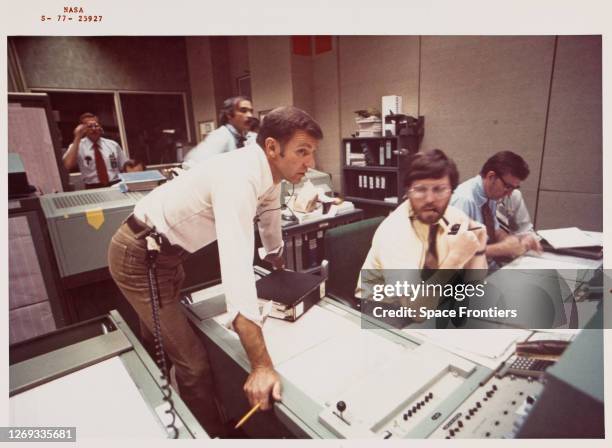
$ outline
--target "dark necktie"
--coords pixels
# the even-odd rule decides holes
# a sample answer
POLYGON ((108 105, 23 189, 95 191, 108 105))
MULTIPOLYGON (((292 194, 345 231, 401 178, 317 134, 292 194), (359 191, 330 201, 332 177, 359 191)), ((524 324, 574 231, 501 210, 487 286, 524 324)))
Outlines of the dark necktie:
POLYGON ((491 210, 489 206, 488 207, 488 202, 485 202, 481 208, 484 223, 487 231, 488 237, 488 243, 491 244, 496 241, 495 231, 494 218, 491 210))
POLYGON ((436 244, 437 238, 438 224, 433 224, 429 226, 428 243, 428 247, 423 268, 426 269, 434 270, 438 269, 438 257, 436 244))
POLYGON ((246 139, 244 136, 240 135, 239 134, 236 138, 236 140, 237 148, 241 148, 245 146, 245 143, 246 139))
POLYGON ((108 171, 103 157, 100 150, 99 146, 96 141, 93 145, 93 149, 95 157, 95 164, 99 183, 104 185, 108 185, 109 181, 108 171))

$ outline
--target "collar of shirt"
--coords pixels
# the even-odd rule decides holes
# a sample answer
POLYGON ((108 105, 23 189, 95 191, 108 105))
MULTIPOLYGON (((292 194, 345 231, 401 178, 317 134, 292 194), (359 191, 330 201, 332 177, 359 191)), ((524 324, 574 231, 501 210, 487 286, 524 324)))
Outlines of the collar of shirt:
POLYGON ((474 185, 473 192, 473 196, 477 206, 480 208, 487 202, 489 202, 489 206, 492 207, 496 204, 496 201, 490 199, 486 196, 483 183, 483 179, 480 175, 476 175, 473 179, 474 185))
POLYGON ((436 224, 438 225, 438 234, 446 233, 447 225, 443 215, 438 221, 432 224, 426 224, 420 221, 414 214, 411 205, 410 200, 406 200, 407 206, 407 211, 409 219, 414 229, 417 234, 422 241, 427 241, 428 239, 430 226, 436 224))
POLYGON ((241 133, 232 125, 230 123, 226 123, 224 126, 226 127, 233 136, 237 138, 242 137, 241 133))
MULTIPOLYGON (((86 137, 81 140, 81 141, 85 149, 89 149, 88 150, 93 148, 94 142, 88 137, 86 137)), ((102 147, 102 137, 100 137, 97 141, 98 145, 101 150, 102 147)))
POLYGON ((263 149, 257 144, 253 143, 252 145, 249 145, 248 150, 252 150, 257 152, 259 161, 263 165, 262 176, 262 184, 261 182, 263 193, 257 197, 259 201, 260 201, 269 194, 278 186, 280 189, 280 184, 274 184, 272 173, 269 162, 267 158, 263 149))

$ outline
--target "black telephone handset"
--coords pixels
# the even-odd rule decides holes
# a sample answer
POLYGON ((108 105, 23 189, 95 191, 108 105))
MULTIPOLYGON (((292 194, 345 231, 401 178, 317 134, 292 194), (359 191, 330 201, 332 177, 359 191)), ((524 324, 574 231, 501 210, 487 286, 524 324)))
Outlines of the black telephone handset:
MULTIPOLYGON (((458 232, 461 226, 461 224, 457 223, 451 226, 449 231, 448 234, 449 235, 456 235, 458 232)), ((479 230, 483 227, 468 227, 467 230, 470 231, 474 231, 479 230)))
POLYGON ((448 235, 456 235, 458 232, 460 228, 460 224, 457 223, 452 225, 448 233, 448 235))

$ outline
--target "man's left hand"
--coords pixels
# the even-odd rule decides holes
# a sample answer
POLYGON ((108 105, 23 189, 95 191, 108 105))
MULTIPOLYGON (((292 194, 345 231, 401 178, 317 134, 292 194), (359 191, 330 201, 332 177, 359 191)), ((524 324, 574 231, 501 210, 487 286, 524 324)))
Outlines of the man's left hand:
POLYGON ((538 252, 536 253, 540 253, 543 251, 542 247, 540 243, 533 234, 529 233, 526 234, 519 237, 522 245, 527 249, 525 250, 532 250, 538 252))
POLYGON ((268 254, 263 260, 271 264, 274 270, 283 269, 285 265, 284 263, 284 259, 282 255, 274 254, 268 254))

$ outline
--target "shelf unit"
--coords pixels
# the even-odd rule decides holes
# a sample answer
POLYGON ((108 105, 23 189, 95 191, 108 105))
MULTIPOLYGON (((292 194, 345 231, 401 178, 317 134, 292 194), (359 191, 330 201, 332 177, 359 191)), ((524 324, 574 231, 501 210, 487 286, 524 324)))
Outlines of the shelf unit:
POLYGON ((374 137, 346 138, 342 140, 341 158, 344 162, 343 171, 343 193, 345 198, 355 203, 360 207, 373 206, 377 209, 373 215, 386 215, 400 203, 403 195, 403 188, 406 158, 411 154, 417 151, 418 147, 409 136, 388 136, 386 137, 374 137), (385 199, 393 197, 397 198, 395 202, 385 201, 385 199), (365 166, 356 165, 355 163, 365 164, 365 166))
MULTIPOLYGON (((330 218, 321 218, 301 223, 291 223, 283 222, 282 231, 284 246, 283 254, 286 268, 298 272, 320 272, 322 260, 326 259, 324 247, 324 237, 327 230, 363 219, 364 214, 362 209, 353 209, 339 214, 330 218)), ((257 248, 254 259, 255 263, 267 269, 272 268, 269 264, 260 259, 257 248)), ((262 243, 258 232, 255 232, 256 248, 262 247, 262 243)))

